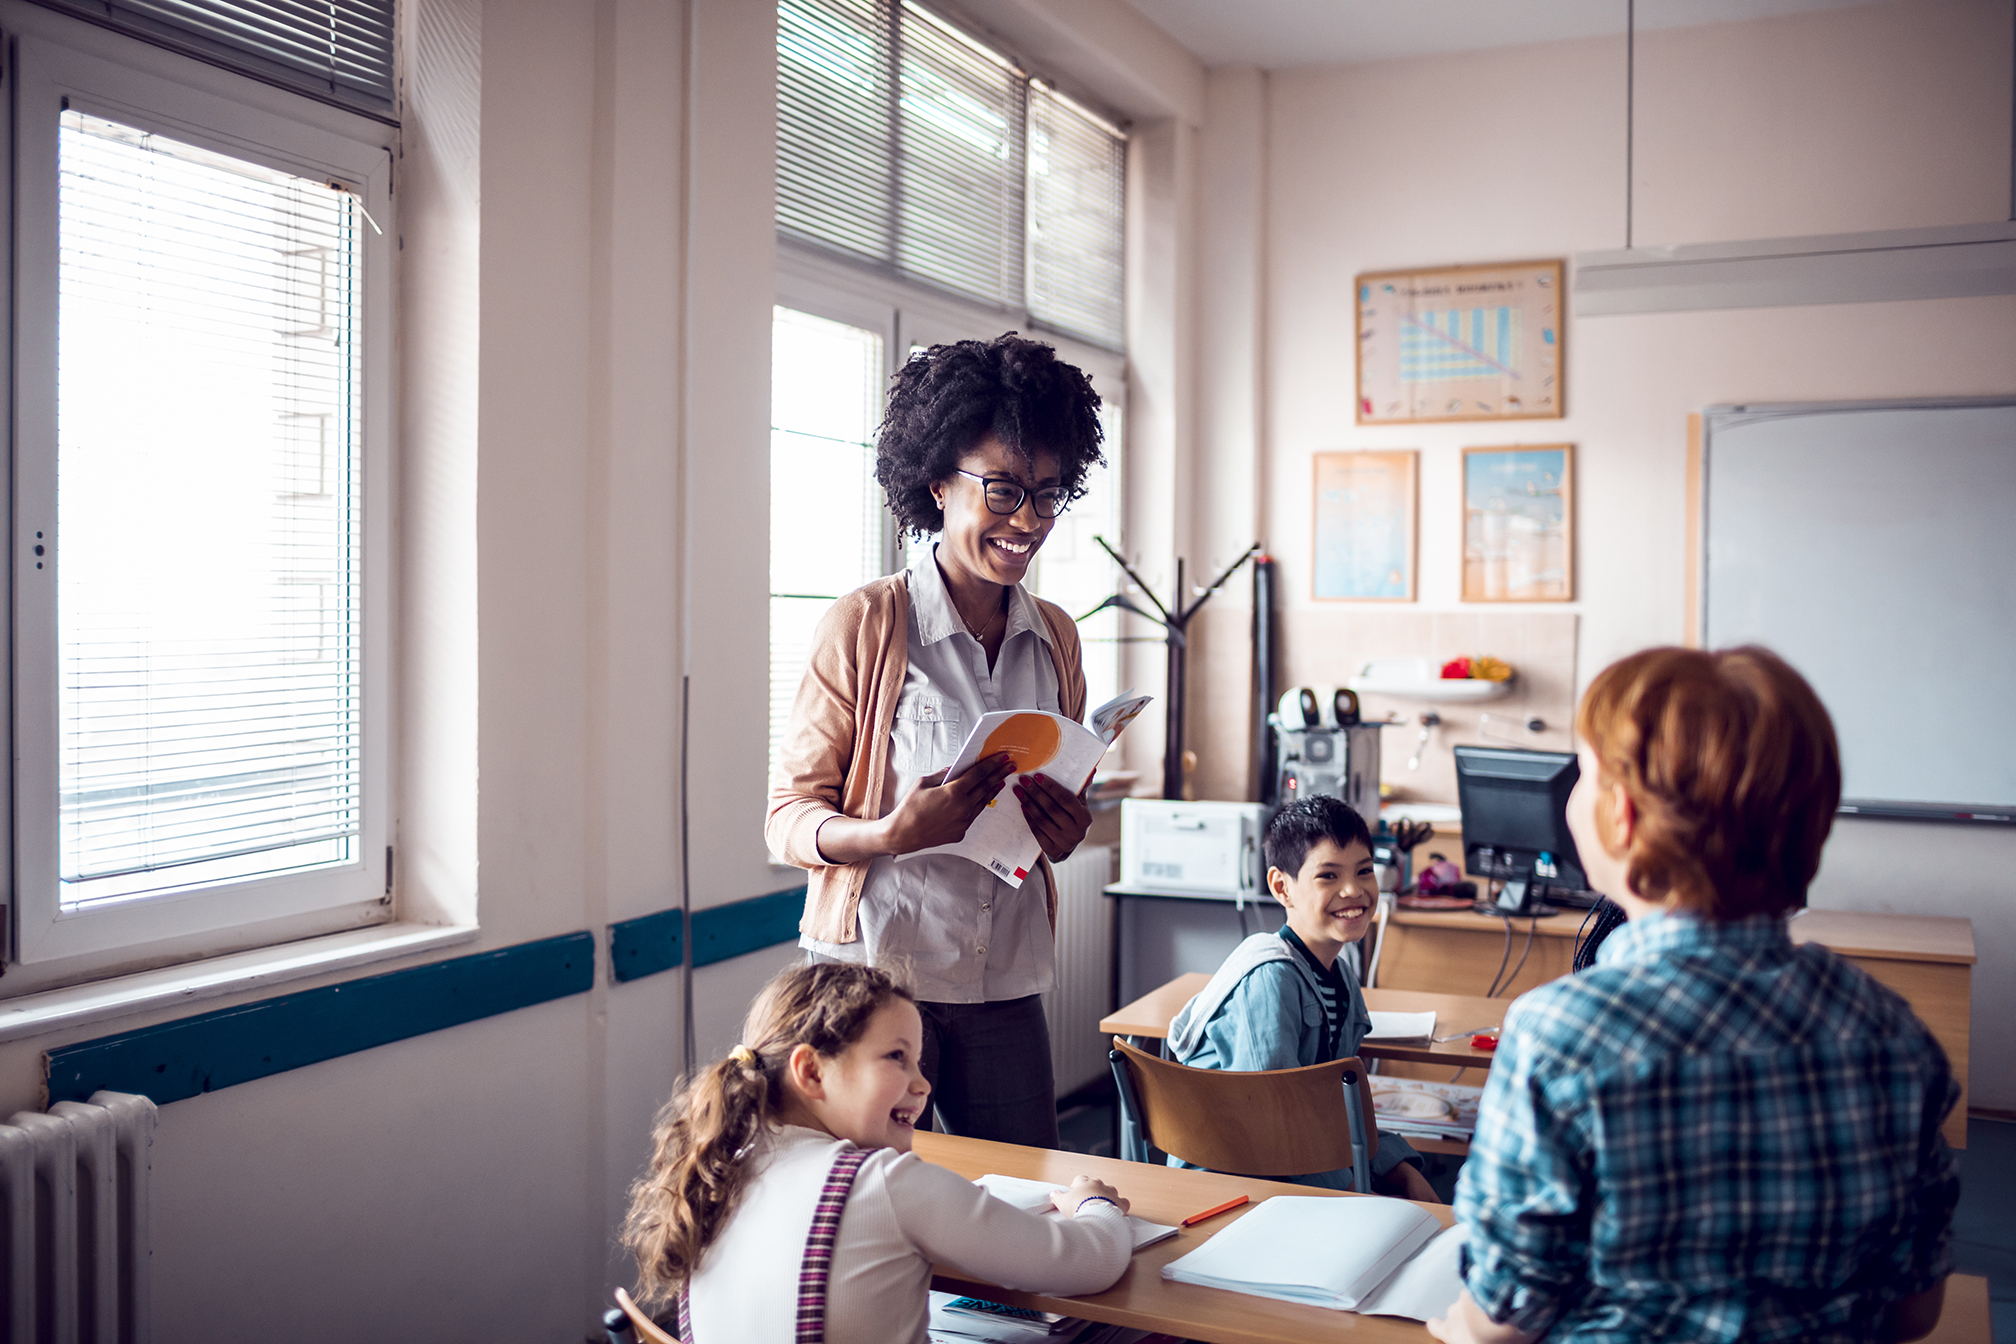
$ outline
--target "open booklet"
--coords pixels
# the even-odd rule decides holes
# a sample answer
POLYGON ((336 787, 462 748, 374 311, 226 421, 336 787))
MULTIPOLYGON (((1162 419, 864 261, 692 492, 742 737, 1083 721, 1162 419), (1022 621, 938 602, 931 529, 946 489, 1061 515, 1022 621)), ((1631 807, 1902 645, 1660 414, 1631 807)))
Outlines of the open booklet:
MULTIPOLYGON (((1051 1195, 1064 1187, 1041 1181, 995 1174, 984 1175, 974 1182, 995 1197, 1026 1211, 1040 1213, 1054 1210, 1051 1195)), ((1129 1214, 1126 1220, 1133 1237, 1133 1250, 1138 1251, 1176 1234, 1180 1229, 1175 1226, 1152 1223, 1129 1214)))
POLYGON ((1423 1320, 1445 1315, 1460 1295, 1461 1224, 1444 1229, 1435 1217, 1409 1201, 1374 1196, 1318 1197, 1275 1196, 1211 1237, 1202 1247, 1162 1267, 1164 1278, 1317 1306, 1423 1320))
MULTIPOLYGON (((1153 698, 1129 691, 1096 708, 1089 717, 1089 728, 1057 714, 1040 711, 994 711, 980 717, 945 775, 953 780, 984 757, 1006 752, 1014 761, 1014 774, 1042 773, 1075 794, 1085 789, 1106 749, 1153 698)), ((960 841, 911 852, 903 859, 925 854, 950 854, 976 862, 1017 888, 1036 864, 1041 849, 1011 788, 1005 787, 976 818, 960 841)))

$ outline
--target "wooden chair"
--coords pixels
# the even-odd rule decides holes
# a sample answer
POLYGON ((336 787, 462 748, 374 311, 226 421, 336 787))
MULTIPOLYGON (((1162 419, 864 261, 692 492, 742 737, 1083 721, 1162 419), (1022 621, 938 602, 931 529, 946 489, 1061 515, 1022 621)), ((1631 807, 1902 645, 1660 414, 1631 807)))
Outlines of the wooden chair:
POLYGON ((1262 1177, 1288 1177, 1352 1168, 1354 1189, 1368 1193, 1377 1140, 1368 1074, 1357 1057, 1296 1069, 1247 1072, 1195 1068, 1158 1058, 1116 1038, 1110 1057, 1121 1103, 1124 1153, 1130 1160, 1147 1160, 1150 1145, 1194 1165, 1223 1172, 1262 1177))
POLYGON ((665 1344, 679 1344, 678 1339, 658 1325, 637 1305, 624 1288, 619 1286, 614 1292, 618 1307, 605 1313, 603 1319, 608 1344, 665 1344))

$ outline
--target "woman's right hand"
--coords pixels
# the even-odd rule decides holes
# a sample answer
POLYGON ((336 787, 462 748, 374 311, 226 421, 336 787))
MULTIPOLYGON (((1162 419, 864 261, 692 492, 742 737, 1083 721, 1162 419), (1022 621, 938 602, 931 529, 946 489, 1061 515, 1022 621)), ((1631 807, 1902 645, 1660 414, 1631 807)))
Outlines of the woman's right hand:
POLYGON ((943 771, 920 777, 887 817, 887 854, 900 855, 962 840, 973 821, 1002 788, 1013 770, 1013 760, 1004 753, 978 761, 956 779, 946 782, 943 771))
POLYGON ((1124 1214, 1128 1212, 1130 1207, 1129 1201, 1119 1195, 1115 1188, 1093 1177, 1081 1175, 1076 1178, 1068 1189, 1053 1192, 1052 1202, 1058 1210, 1075 1216, 1080 1206, 1086 1201, 1092 1199, 1104 1199, 1113 1203, 1124 1214))

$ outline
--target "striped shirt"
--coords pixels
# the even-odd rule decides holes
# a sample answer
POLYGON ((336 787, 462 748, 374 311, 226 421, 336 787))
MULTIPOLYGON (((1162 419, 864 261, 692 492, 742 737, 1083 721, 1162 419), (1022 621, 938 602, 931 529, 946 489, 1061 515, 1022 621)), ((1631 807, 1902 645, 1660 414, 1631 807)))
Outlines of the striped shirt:
POLYGON ((1474 1299, 1494 1320, 1573 1341, 1846 1341, 1878 1338, 1887 1305, 1934 1285, 1951 1269, 1950 1220, 1958 1193, 1957 1167, 1939 1129, 1959 1095, 1942 1050, 1899 997, 1818 945, 1793 946, 1776 915, 1720 924, 1677 913, 1640 917, 1609 935, 1590 970, 1536 988, 1512 1005, 1488 1080, 1455 1208, 1468 1230, 1463 1276, 1474 1299))
POLYGON ((1337 1058, 1337 1045, 1342 1032, 1342 1020, 1349 1007, 1350 996, 1341 972, 1335 962, 1326 968, 1290 927, 1284 926, 1279 934, 1304 960, 1314 973, 1325 1022, 1322 1045, 1324 1059, 1337 1058))

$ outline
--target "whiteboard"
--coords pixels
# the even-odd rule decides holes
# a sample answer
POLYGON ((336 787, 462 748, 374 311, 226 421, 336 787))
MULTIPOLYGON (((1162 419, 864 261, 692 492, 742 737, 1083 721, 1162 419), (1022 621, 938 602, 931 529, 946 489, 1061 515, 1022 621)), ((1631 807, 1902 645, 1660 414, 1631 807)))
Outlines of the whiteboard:
POLYGON ((1755 642, 1777 651, 1810 681, 1832 715, 1843 753, 1844 811, 2009 822, 2016 814, 2016 398, 1911 402, 1719 406, 1704 415, 1703 634, 1710 649, 1755 642))

